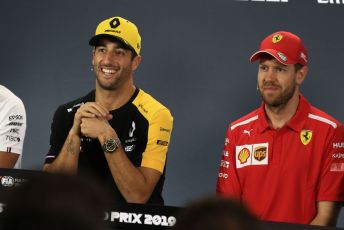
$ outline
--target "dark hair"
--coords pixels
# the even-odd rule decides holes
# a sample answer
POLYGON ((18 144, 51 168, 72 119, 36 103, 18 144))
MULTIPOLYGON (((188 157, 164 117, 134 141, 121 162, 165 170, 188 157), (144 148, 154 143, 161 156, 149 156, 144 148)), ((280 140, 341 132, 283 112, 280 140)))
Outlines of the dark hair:
POLYGON ((134 49, 129 45, 125 43, 122 39, 115 37, 111 35, 104 34, 102 35, 98 35, 95 41, 94 46, 95 48, 99 46, 101 46, 100 40, 103 38, 107 39, 117 44, 119 48, 125 49, 126 50, 130 50, 132 54, 131 58, 132 60, 138 55, 134 49))
MULTIPOLYGON (((262 53, 260 54, 259 55, 259 59, 262 60, 260 59, 271 60, 276 58, 271 55, 267 53, 262 53)), ((299 71, 303 66, 303 65, 299 63, 295 63, 297 64, 294 64, 295 70, 295 72, 299 71)))
POLYGON ((177 214, 177 221, 174 227, 175 230, 207 230, 211 229, 215 230, 244 230, 259 229, 259 223, 247 210, 242 204, 235 200, 213 197, 207 197, 202 199, 194 201, 186 206, 184 210, 177 214))
POLYGON ((4 212, 2 213, 0 226, 2 230, 15 230, 24 229, 47 230, 45 229, 56 230, 60 229, 69 230, 77 229, 90 230, 94 230, 105 229, 104 213, 107 207, 105 199, 106 195, 100 190, 100 186, 96 186, 93 181, 91 182, 67 175, 48 174, 37 177, 15 188, 6 201, 4 212))

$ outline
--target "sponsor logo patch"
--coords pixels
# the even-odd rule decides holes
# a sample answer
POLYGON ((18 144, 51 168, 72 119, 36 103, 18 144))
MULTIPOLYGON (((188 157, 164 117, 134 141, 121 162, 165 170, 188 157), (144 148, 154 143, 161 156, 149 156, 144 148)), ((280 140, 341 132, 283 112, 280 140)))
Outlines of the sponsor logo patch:
POLYGON ((229 142, 229 138, 226 138, 225 141, 225 146, 229 144, 230 140, 229 142))
POLYGON ((240 146, 236 146, 236 168, 240 168, 253 165, 268 165, 268 143, 258 143, 256 144, 246 145, 240 146))
POLYGON ((221 167, 228 168, 229 168, 229 166, 230 162, 228 161, 221 160, 221 167))
POLYGON ((282 61, 286 62, 287 60, 287 56, 282 53, 283 52, 278 52, 277 54, 282 61))
POLYGON ((242 165, 243 164, 246 163, 250 156, 250 150, 248 148, 244 148, 239 152, 238 157, 238 159, 242 165))
POLYGON ((137 106, 141 109, 143 110, 141 111, 145 111, 143 112, 148 113, 148 110, 145 109, 142 104, 140 104, 137 106))
POLYGON ((344 142, 336 142, 338 143, 333 143, 333 148, 344 148, 344 142))
POLYGON ((10 126, 21 126, 24 124, 20 122, 11 122, 7 125, 10 126))
POLYGON ((132 126, 129 130, 129 137, 132 138, 134 134, 134 132, 136 129, 136 125, 134 121, 132 122, 132 126))
POLYGON ((167 129, 167 128, 160 127, 160 131, 170 133, 171 131, 171 129, 167 129))
POLYGON ((10 116, 9 117, 9 121, 18 120, 23 120, 23 116, 21 115, 12 115, 10 116))
POLYGON ((250 135, 253 130, 254 129, 249 129, 251 130, 243 130, 243 134, 247 134, 249 137, 250 135))
POLYGON ((265 159, 267 154, 267 148, 264 146, 259 146, 255 148, 254 151, 254 158, 259 161, 261 161, 265 159))
POLYGON ((332 163, 330 167, 330 171, 333 172, 344 172, 344 163, 332 163))
POLYGON ((272 38, 272 42, 274 43, 278 43, 279 42, 283 39, 283 35, 281 34, 275 34, 272 38))
POLYGON ((344 153, 334 153, 332 156, 333 159, 344 159, 344 153))
POLYGON ((218 177, 221 178, 227 179, 228 178, 228 174, 226 173, 220 173, 219 172, 218 177))
POLYGON ((161 140, 157 140, 157 144, 160 145, 164 146, 168 146, 168 142, 166 141, 161 140))
POLYGON ((125 147, 125 152, 130 152, 134 150, 135 146, 136 145, 130 145, 125 147))
POLYGON ((305 145, 309 144, 312 138, 312 136, 313 132, 310 130, 302 130, 300 133, 300 139, 303 145, 305 145))

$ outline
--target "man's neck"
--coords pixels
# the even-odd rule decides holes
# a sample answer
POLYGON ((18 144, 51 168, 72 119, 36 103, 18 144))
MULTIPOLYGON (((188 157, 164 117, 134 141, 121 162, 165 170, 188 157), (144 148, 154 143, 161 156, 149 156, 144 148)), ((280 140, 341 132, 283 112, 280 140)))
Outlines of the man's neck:
POLYGON ((128 85, 125 87, 121 87, 120 89, 116 90, 107 90, 101 89, 99 86, 96 90, 95 95, 95 100, 109 110, 109 111, 117 109, 121 107, 128 102, 134 93, 136 89, 134 85, 128 85))
POLYGON ((277 129, 279 129, 283 127, 294 115, 295 114, 299 104, 300 97, 298 93, 297 92, 287 103, 287 104, 276 107, 269 106, 265 104, 265 112, 270 124, 272 128, 277 129))

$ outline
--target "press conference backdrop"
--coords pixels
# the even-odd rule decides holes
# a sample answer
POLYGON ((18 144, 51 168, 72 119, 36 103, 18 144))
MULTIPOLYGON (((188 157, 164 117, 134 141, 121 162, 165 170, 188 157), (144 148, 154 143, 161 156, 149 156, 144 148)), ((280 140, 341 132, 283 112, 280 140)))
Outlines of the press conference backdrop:
MULTIPOLYGON (((54 112, 58 105, 84 95, 94 87, 94 76, 91 71, 91 49, 87 42, 94 32, 97 23, 106 18, 117 15, 127 18, 136 23, 140 30, 142 38, 142 52, 143 60, 134 77, 137 86, 150 93, 172 110, 174 118, 174 129, 168 155, 167 172, 164 194, 167 205, 182 206, 189 201, 207 194, 214 194, 218 166, 227 126, 232 121, 247 113, 260 105, 260 98, 256 91, 256 79, 257 65, 248 63, 249 56, 257 49, 259 41, 266 35, 279 30, 290 30, 302 37, 309 50, 309 74, 301 89, 309 101, 344 122, 343 87, 344 83, 343 70, 344 53, 343 48, 344 32, 342 28, 344 9, 344 0, 161 0, 72 0, 17 0, 15 1, 3 1, 0 8, 0 49, 0 84, 5 85, 22 98, 27 110, 28 122, 23 159, 23 168, 41 170, 49 145, 50 124, 54 112)), ((339 222, 339 226, 344 226, 343 214, 339 222)))

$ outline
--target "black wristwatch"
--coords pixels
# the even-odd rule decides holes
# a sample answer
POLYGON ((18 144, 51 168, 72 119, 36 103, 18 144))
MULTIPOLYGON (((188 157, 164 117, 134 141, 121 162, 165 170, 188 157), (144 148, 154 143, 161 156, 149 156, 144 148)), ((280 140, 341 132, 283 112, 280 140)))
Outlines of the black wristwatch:
POLYGON ((118 138, 114 138, 116 139, 109 138, 108 140, 107 138, 102 146, 103 151, 107 153, 114 153, 121 145, 120 139, 118 138))

